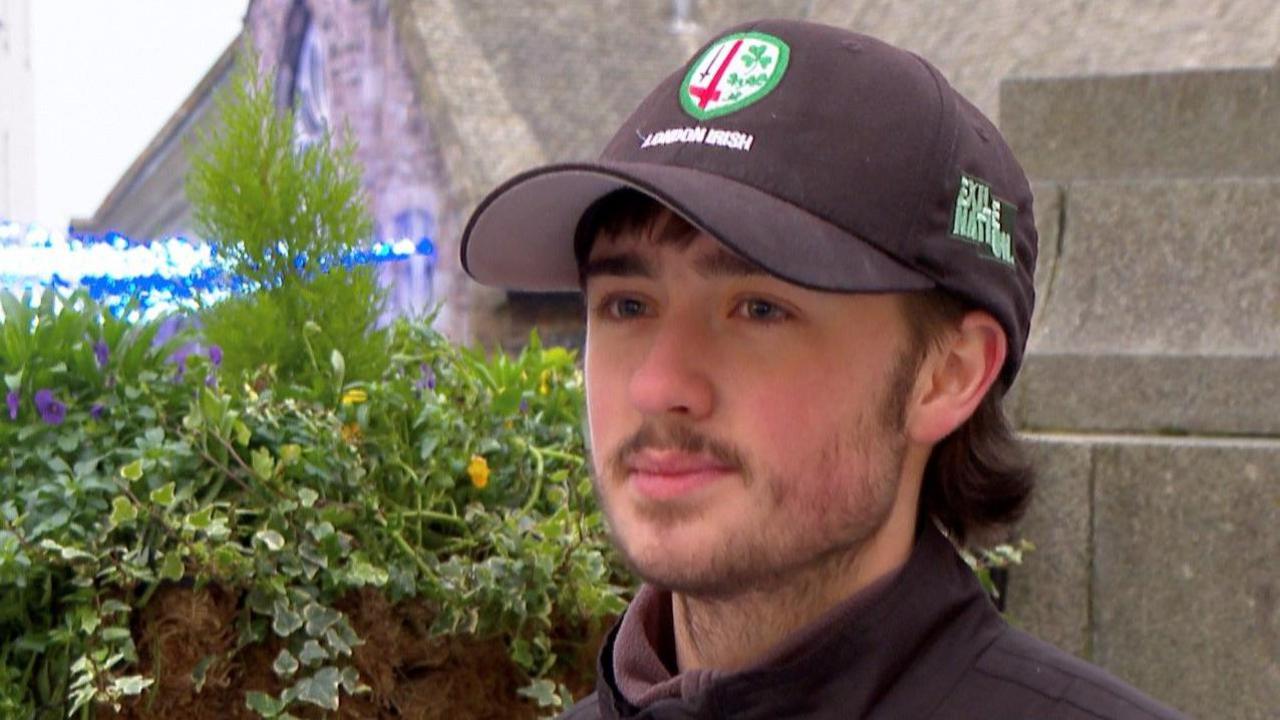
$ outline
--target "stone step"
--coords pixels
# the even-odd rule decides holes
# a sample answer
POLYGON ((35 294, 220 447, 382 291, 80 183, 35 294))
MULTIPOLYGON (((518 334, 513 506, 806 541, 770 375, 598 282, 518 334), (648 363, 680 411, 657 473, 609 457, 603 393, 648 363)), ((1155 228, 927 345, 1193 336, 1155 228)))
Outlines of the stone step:
POLYGON ((1010 576, 1007 611, 1015 623, 1097 663, 1194 717, 1273 718, 1280 699, 1275 673, 1280 660, 1280 533, 1280 439, 1161 438, 1035 434, 1027 437, 1042 473, 1032 507, 1017 533, 1038 546, 1010 576))
POLYGON ((1040 292, 1031 337, 1034 352, 1223 355, 1275 355, 1280 352, 1280 179, 1227 179, 1199 180, 1095 181, 1066 184, 1059 198, 1058 222, 1041 222, 1040 292))
POLYGON ((1016 427, 1024 430, 1141 433, 1172 436, 1195 435, 1280 436, 1280 356, 1235 356, 1061 353, 1029 353, 1017 381, 1006 397, 1006 411, 1016 427))
POLYGON ((1062 430, 1259 435, 1280 433, 1280 241, 1280 179, 1234 178, 1197 180, 1083 181, 1060 185, 1036 183, 1041 252, 1037 275, 1037 306, 1025 366, 1007 404, 1019 427, 1062 430))
POLYGON ((1280 68, 1242 68, 1128 75, 1005 80, 1000 87, 1000 127, 1030 177, 1045 180, 1173 177, 1280 176, 1280 68))

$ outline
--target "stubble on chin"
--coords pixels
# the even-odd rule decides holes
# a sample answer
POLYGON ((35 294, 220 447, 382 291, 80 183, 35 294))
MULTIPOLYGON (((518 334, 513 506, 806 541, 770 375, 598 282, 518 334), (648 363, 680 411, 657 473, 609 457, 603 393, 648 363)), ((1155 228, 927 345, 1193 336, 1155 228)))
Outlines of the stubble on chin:
POLYGON ((898 422, 882 423, 893 411, 886 408, 856 418, 851 427, 833 434, 808 468, 789 468, 786 474, 762 472, 743 453, 694 431, 643 429, 623 443, 602 465, 592 459, 593 481, 615 546, 635 574, 653 586, 691 597, 724 598, 819 580, 816 576, 844 572, 860 546, 883 525, 891 511, 905 455, 905 442, 898 422), (735 517, 724 518, 726 508, 684 503, 633 502, 626 496, 627 461, 631 454, 648 447, 708 453, 738 470, 741 485, 738 489, 752 501, 767 505, 758 523, 735 524, 735 517), (686 539, 700 528, 710 531, 704 545, 660 547, 664 538, 686 539))

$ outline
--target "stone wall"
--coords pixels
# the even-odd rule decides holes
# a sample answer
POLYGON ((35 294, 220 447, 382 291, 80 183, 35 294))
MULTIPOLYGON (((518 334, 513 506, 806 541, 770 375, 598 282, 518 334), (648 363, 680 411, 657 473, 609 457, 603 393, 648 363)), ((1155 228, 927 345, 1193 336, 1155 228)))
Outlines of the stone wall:
POLYGON ((1005 82, 1001 93, 1002 129, 1035 182, 1042 255, 1037 274, 1038 303, 1024 371, 1009 396, 1009 410, 1032 442, 1043 472, 1040 494, 1020 532, 1039 547, 1012 576, 1008 599, 1011 616, 1033 632, 1105 667, 1196 717, 1273 718, 1280 705, 1280 317, 1280 160, 1274 129, 1280 114, 1280 71, 1263 68, 1005 82))

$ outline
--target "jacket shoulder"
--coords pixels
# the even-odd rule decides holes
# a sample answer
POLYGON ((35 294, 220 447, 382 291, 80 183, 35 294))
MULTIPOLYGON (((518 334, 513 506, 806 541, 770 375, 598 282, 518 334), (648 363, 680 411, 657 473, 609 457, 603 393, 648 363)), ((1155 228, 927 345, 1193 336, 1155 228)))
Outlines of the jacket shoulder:
POLYGON ((1006 627, 1004 633, 983 652, 962 682, 934 716, 938 718, 961 717, 1035 717, 1044 720, 1190 720, 1187 716, 1159 702, 1102 669, 1062 651, 1021 631, 1006 627))
POLYGON ((576 701, 569 710, 559 716, 558 720, 597 720, 602 717, 600 711, 597 693, 594 692, 576 701))

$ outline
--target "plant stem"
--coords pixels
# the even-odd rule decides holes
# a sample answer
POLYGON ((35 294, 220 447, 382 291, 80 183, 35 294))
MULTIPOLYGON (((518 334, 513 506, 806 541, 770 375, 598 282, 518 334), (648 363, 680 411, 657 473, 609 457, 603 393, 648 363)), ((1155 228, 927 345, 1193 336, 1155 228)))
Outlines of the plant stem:
POLYGON ((525 446, 534 456, 536 468, 533 487, 528 497, 521 508, 522 513, 527 514, 532 510, 539 498, 543 482, 544 468, 543 452, 538 448, 532 445, 527 444, 522 441, 521 444, 525 446))
POLYGON ((392 538, 401 549, 403 551, 412 557, 419 568, 425 574, 430 574, 433 572, 431 567, 425 562, 417 552, 404 538, 398 530, 390 530, 392 538))

